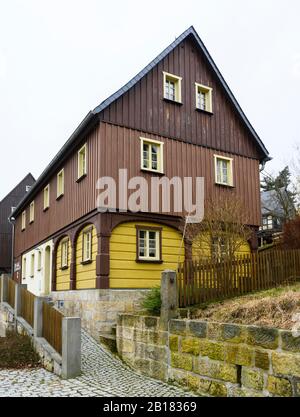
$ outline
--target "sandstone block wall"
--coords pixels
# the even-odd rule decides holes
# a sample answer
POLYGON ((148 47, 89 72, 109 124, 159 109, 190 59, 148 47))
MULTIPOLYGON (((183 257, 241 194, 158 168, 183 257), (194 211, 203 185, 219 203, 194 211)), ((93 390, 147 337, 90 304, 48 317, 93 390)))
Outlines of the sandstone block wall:
POLYGON ((139 303, 147 290, 119 290, 109 289, 107 290, 87 290, 65 291, 57 291, 51 293, 51 297, 56 307, 60 309, 64 315, 71 317, 81 317, 81 323, 83 328, 93 337, 98 341, 100 333, 112 333, 112 328, 116 325, 118 313, 126 313, 135 311, 139 309, 139 303))
POLYGON ((300 337, 289 331, 262 327, 187 320, 171 320, 167 331, 161 331, 160 326, 160 320, 156 317, 145 317, 125 314, 119 316, 117 328, 117 346, 120 356, 130 365, 144 374, 166 381, 179 384, 201 395, 226 397, 257 396, 273 396, 300 397, 300 337))

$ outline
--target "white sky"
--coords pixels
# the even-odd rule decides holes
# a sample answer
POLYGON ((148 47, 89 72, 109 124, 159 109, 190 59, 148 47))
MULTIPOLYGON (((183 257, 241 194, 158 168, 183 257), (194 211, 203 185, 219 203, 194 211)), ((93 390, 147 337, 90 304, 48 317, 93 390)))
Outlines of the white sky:
POLYGON ((300 65, 300 0, 195 0, 158 0, 147 1, 141 0, 105 1, 95 0, 0 0, 0 201, 29 171, 37 178, 88 112, 135 75, 189 26, 193 24, 243 109, 274 159, 267 167, 267 171, 275 172, 291 161, 296 143, 300 142, 299 127, 300 65))

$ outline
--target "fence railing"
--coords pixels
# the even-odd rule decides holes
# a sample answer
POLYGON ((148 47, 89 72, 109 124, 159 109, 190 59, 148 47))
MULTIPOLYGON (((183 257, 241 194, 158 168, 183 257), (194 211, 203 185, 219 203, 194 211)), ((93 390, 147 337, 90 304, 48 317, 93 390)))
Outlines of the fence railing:
POLYGON ((34 294, 33 294, 24 288, 21 288, 21 315, 32 328, 34 325, 34 294))
POLYGON ((44 301, 43 304, 43 318, 42 335, 48 342, 58 353, 62 354, 62 324, 63 314, 44 301))
POLYGON ((233 260, 225 260, 218 262, 212 261, 211 259, 201 260, 186 261, 180 264, 177 273, 178 278, 179 306, 184 307, 216 300, 224 299, 256 291, 268 289, 281 285, 294 282, 300 277, 300 250, 276 250, 268 252, 254 253, 237 257, 233 260))
POLYGON ((13 308, 15 307, 15 288, 16 282, 11 279, 8 280, 7 297, 7 301, 9 305, 13 308))

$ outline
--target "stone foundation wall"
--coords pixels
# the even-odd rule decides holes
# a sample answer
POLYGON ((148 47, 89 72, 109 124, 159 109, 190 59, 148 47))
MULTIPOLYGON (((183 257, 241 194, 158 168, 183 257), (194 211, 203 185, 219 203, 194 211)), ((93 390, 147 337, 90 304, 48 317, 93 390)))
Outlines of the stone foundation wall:
POLYGON ((60 309, 66 316, 74 316, 81 317, 82 322, 82 327, 98 341, 101 333, 111 334, 113 327, 116 325, 118 313, 127 313, 139 310, 139 303, 148 290, 117 290, 113 289, 101 290, 96 290, 57 291, 51 293, 51 297, 56 307, 60 309))
POLYGON ((44 338, 40 337, 34 337, 32 328, 26 321, 19 317, 15 318, 14 311, 6 302, 0 304, 0 324, 5 332, 10 331, 15 331, 20 334, 25 334, 31 337, 34 349, 40 355, 41 362, 45 369, 56 374, 56 375, 61 376, 62 370, 62 358, 51 346, 44 338))
POLYGON ((145 317, 127 314, 119 316, 117 328, 117 346, 119 355, 132 367, 149 376, 183 386, 201 395, 208 396, 231 397, 241 397, 245 396, 260 397, 277 396, 300 397, 300 337, 289 331, 261 327, 188 320, 170 320, 167 332, 160 329, 160 319, 156 317, 145 317))

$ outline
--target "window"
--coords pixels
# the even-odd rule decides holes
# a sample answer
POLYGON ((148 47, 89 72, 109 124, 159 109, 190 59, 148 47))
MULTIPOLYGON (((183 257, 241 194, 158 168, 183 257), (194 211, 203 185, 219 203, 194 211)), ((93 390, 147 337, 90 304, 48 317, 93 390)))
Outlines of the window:
POLYGON ((212 259, 219 262, 225 258, 229 255, 229 251, 228 242, 224 237, 217 237, 212 239, 212 259))
POLYGON ((26 188, 26 192, 29 192, 31 188, 31 186, 30 185, 26 185, 25 190, 26 188))
POLYGON ((277 221, 276 223, 271 215, 270 215, 266 217, 263 217, 263 230, 272 230, 274 226, 275 228, 277 224, 277 221))
POLYGON ((92 261, 92 228, 90 228, 83 231, 82 253, 82 261, 83 263, 87 263, 92 261))
POLYGON ((166 72, 163 72, 164 88, 164 98, 175 102, 181 103, 181 85, 182 77, 177 76, 166 72))
POLYGON ((157 141, 143 138, 139 138, 141 139, 141 169, 144 170, 155 171, 153 172, 163 173, 163 147, 164 143, 157 141))
POLYGON ((32 201, 30 205, 30 210, 29 219, 29 223, 32 223, 34 220, 34 201, 32 201))
POLYGON ((13 213, 13 211, 14 211, 16 207, 13 207, 12 205, 11 209, 11 213, 13 213))
POLYGON ((22 273, 22 279, 25 280, 26 278, 26 257, 23 257, 22 273))
POLYGON ((44 189, 44 210, 48 209, 50 205, 50 185, 48 184, 44 189))
POLYGON ((161 262, 161 228, 145 228, 137 226, 137 261, 157 261, 161 262))
POLYGON ((196 83, 195 82, 196 96, 196 107, 197 109, 212 113, 212 88, 196 83))
POLYGON ((232 159, 215 155, 214 157, 215 159, 215 180, 217 184, 228 186, 233 186, 233 180, 232 159))
POLYGON ((21 229, 22 231, 25 230, 26 226, 26 211, 23 211, 22 214, 22 227, 21 229))
POLYGON ((34 265, 35 255, 33 254, 31 254, 31 258, 30 273, 30 277, 33 278, 34 276, 34 265))
POLYGON ((87 150, 86 143, 78 152, 78 180, 87 174, 87 150))
POLYGON ((62 169, 57 175, 57 198, 63 196, 64 192, 64 169, 62 169))
POLYGON ((38 258, 37 269, 39 272, 42 268, 42 251, 40 250, 38 250, 38 258))
POLYGON ((69 239, 67 238, 68 239, 64 239, 61 244, 61 268, 63 269, 68 268, 68 255, 69 239))

